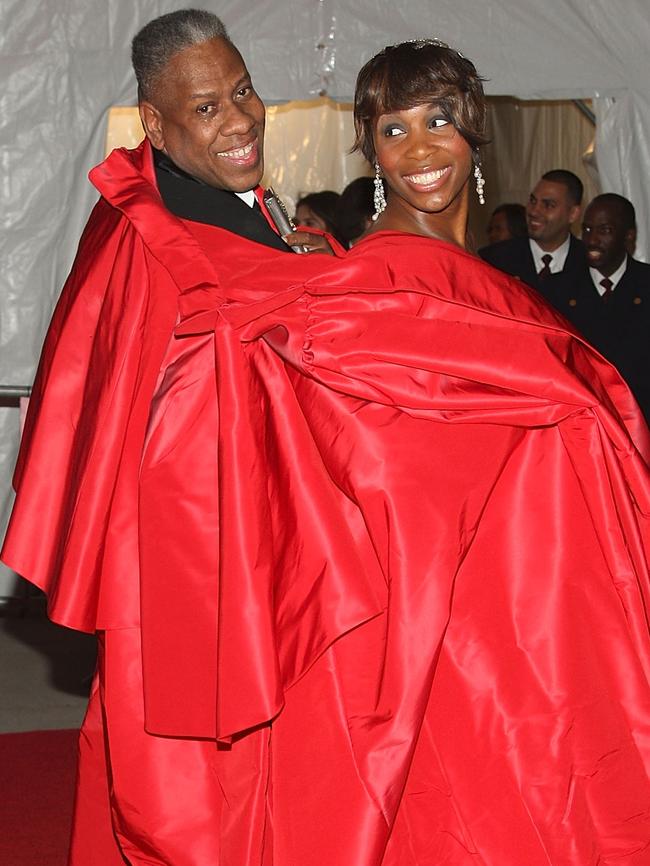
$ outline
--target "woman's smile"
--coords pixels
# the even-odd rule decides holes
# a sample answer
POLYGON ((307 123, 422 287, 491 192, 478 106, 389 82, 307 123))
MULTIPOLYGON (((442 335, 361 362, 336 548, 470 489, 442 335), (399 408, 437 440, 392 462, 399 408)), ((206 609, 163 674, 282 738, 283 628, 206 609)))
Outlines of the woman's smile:
POLYGON ((445 166, 444 168, 427 170, 416 173, 405 175, 404 179, 417 187, 428 190, 438 188, 451 171, 451 166, 445 166))

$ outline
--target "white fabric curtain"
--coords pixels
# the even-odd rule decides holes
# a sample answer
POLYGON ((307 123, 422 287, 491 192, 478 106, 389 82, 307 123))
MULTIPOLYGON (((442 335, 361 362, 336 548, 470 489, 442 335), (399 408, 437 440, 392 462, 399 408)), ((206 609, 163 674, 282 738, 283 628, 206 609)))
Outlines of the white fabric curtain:
POLYGON ((637 210, 637 240, 635 257, 650 263, 650 210, 647 199, 650 188, 650 99, 639 93, 629 91, 616 98, 598 98, 594 100, 597 123, 595 158, 603 190, 617 192, 632 201, 637 210))

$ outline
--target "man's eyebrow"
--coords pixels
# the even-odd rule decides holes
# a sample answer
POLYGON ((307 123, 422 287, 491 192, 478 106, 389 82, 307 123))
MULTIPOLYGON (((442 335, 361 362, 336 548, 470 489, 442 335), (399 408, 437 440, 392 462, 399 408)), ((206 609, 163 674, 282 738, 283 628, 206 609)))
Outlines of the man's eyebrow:
POLYGON ((244 74, 234 85, 234 89, 236 89, 244 84, 252 84, 250 74, 244 74))

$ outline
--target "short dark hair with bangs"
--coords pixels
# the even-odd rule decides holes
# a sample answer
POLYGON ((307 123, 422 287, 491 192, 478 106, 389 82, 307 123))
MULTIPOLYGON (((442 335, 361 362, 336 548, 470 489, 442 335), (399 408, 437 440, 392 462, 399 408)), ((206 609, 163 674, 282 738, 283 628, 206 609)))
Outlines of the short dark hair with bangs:
POLYGON ((457 129, 473 150, 489 141, 486 135, 486 106, 482 82, 472 62, 453 49, 438 40, 422 40, 405 42, 386 47, 363 66, 358 75, 355 92, 354 115, 356 138, 352 151, 360 151, 371 164, 375 161, 373 134, 377 118, 384 114, 429 103, 437 104, 447 119, 457 129))

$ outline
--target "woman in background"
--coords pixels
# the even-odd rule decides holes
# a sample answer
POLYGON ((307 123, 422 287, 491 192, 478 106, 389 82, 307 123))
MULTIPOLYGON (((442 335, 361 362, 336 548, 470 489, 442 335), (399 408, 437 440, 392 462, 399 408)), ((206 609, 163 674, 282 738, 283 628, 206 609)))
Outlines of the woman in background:
POLYGON ((300 198, 297 203, 294 221, 296 225, 311 228, 316 228, 329 233, 339 240, 339 231, 337 218, 340 195, 332 190, 326 190, 319 192, 309 193, 300 198))
POLYGON ((503 203, 493 210, 487 229, 488 244, 492 244, 518 237, 527 237, 528 233, 525 206, 517 203, 503 203))

